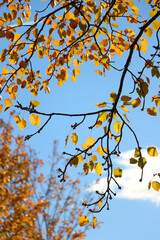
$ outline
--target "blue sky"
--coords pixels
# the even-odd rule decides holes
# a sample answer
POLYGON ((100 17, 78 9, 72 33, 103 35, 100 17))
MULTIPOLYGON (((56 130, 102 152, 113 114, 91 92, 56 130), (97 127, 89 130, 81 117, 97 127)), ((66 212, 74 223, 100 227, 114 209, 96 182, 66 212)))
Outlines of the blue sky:
MULTIPOLYGON (((151 179, 153 173, 160 171, 160 157, 150 158, 146 156, 148 162, 148 166, 144 172, 144 179, 143 183, 139 183, 140 171, 138 167, 134 167, 128 166, 129 158, 133 156, 133 150, 135 147, 135 141, 132 135, 126 129, 121 146, 122 156, 114 160, 116 165, 121 166, 124 170, 124 176, 119 181, 123 188, 110 203, 110 211, 105 210, 96 216, 98 220, 103 222, 100 228, 89 231, 86 238, 88 240, 106 239, 110 239, 114 240, 119 239, 142 240, 159 239, 159 234, 160 194, 152 190, 148 191, 147 184, 151 179)), ((78 113, 97 111, 99 109, 94 104, 109 100, 109 95, 112 91, 116 92, 121 74, 112 70, 106 73, 106 77, 101 77, 94 72, 94 64, 87 63, 81 68, 81 73, 74 84, 70 79, 60 88, 54 80, 51 86, 51 94, 46 95, 42 92, 37 96, 36 100, 40 101, 40 105, 37 110, 47 112, 78 113)), ((64 149, 65 139, 69 132, 72 124, 82 119, 62 117, 54 117, 41 133, 30 139, 28 143, 38 152, 40 157, 44 159, 48 157, 52 152, 53 140, 59 140, 59 152, 67 151, 73 153, 75 148, 71 142, 70 137, 66 149, 64 149)), ((146 154, 145 149, 149 146, 155 146, 160 150, 160 144, 159 115, 155 117, 149 115, 139 109, 131 109, 128 115, 129 120, 131 120, 131 125, 137 134, 141 145, 144 149, 144 155, 146 154)), ((88 117, 85 123, 78 128, 76 132, 79 137, 77 148, 82 145, 90 134, 88 127, 94 123, 94 117, 88 117)), ((89 182, 94 190, 96 186, 96 181, 100 181, 98 188, 103 188, 105 174, 101 175, 102 180, 98 180, 99 178, 95 173, 91 173, 91 177, 87 177, 85 181, 89 182)), ((150 89, 151 93, 147 98, 147 107, 151 107, 150 96, 157 94, 159 82, 156 78, 152 78, 150 89)), ((21 132, 18 127, 15 123, 15 134, 31 134, 37 130, 37 127, 28 123, 27 127, 21 132)), ((28 104, 31 99, 35 99, 29 92, 24 94, 21 90, 18 100, 24 104, 28 104)), ((132 89, 132 83, 128 74, 127 76, 123 93, 128 94, 132 89)), ((134 60, 131 67, 132 71, 137 71, 140 63, 134 60)), ((122 58, 116 58, 117 62, 117 67, 121 65, 125 59, 126 55, 122 58)), ((73 177, 77 176, 74 167, 68 170, 73 177)), ((1 118, 8 119, 8 112, 1 114, 1 118)), ((96 137, 100 133, 98 129, 91 133, 96 137)), ((21 111, 21 116, 27 119, 29 115, 21 111)), ((41 65, 40 68, 43 73, 44 67, 45 66, 41 65)), ((36 5, 34 0, 32 7, 34 9, 36 5)), ((42 122, 46 121, 42 117, 42 122)))

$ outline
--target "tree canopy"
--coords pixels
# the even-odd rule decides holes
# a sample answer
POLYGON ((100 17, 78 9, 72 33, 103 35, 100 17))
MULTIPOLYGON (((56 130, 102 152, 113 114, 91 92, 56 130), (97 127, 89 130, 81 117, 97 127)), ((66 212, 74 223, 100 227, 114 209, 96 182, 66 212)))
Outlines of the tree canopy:
MULTIPOLYGON (((127 0, 102 0, 98 1, 84 0, 58 0, 44 1, 42 10, 34 12, 30 8, 31 1, 27 0, 15 1, 4 0, 0 5, 3 14, 0 18, 0 37, 5 39, 7 46, 1 50, 0 60, 2 68, 0 82, 1 88, 0 92, 2 97, 0 110, 5 111, 9 109, 17 109, 14 119, 18 126, 22 130, 27 127, 27 121, 38 127, 37 131, 26 136, 25 141, 44 130, 48 123, 54 116, 65 117, 77 117, 76 123, 71 126, 71 130, 65 139, 66 147, 70 136, 72 142, 76 147, 74 153, 64 152, 70 158, 63 169, 60 169, 59 177, 61 182, 66 181, 66 173, 69 166, 82 166, 85 175, 94 170, 100 176, 104 170, 107 177, 106 190, 102 193, 96 192, 97 200, 92 203, 83 202, 93 212, 100 212, 106 205, 109 210, 109 200, 115 195, 110 186, 111 181, 115 182, 120 190, 117 178, 124 176, 120 167, 114 168, 112 158, 120 155, 120 147, 127 128, 135 140, 135 154, 130 160, 130 164, 136 164, 142 171, 140 182, 143 178, 143 171, 147 161, 142 155, 141 146, 137 134, 131 126, 128 116, 130 111, 134 111, 138 108, 152 117, 157 116, 160 111, 160 94, 157 83, 157 95, 151 95, 152 79, 160 77, 159 65, 160 47, 159 37, 160 25, 160 0, 137 1, 127 0), (117 92, 111 91, 105 102, 95 103, 99 110, 93 112, 77 113, 76 114, 59 112, 42 112, 40 102, 34 98, 25 105, 23 101, 17 101, 18 95, 30 90, 31 96, 35 97, 43 90, 47 95, 52 93, 51 85, 55 81, 61 88, 70 78, 73 83, 81 76, 81 66, 89 62, 92 64, 94 73, 104 77, 112 70, 118 72, 119 80, 117 87, 117 92), (84 141, 83 146, 78 146, 78 135, 77 130, 79 126, 84 125, 88 116, 94 116, 96 121, 88 127, 92 133, 84 141), (100 135, 95 139, 92 134, 98 127, 100 135), (18 111, 29 113, 29 118, 24 118, 18 111), (126 82, 131 86, 131 91, 124 87, 126 82), (44 72, 40 71, 42 63, 45 68, 44 72), (43 116, 46 120, 41 121, 43 116)), ((148 154, 153 157, 158 155, 157 149, 151 145, 147 150, 148 154)), ((158 191, 160 187, 160 183, 153 181, 148 184, 158 191)), ((87 223, 86 216, 80 222, 87 223)), ((109 81, 113 81, 112 76, 109 81)))

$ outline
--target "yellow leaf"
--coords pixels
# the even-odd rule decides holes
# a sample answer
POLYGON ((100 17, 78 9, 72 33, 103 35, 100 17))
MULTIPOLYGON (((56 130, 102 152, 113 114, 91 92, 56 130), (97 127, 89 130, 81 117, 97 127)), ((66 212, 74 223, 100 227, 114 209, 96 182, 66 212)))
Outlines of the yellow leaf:
POLYGON ((32 114, 29 118, 30 122, 34 125, 36 125, 38 127, 40 125, 41 119, 37 114, 32 114))
POLYGON ((20 122, 17 123, 17 124, 22 131, 26 126, 27 125, 26 121, 22 118, 21 117, 20 122))
POLYGON ((15 114, 14 119, 17 124, 20 122, 21 122, 21 120, 19 116, 17 114, 16 116, 15 114))
POLYGON ((95 127, 99 127, 103 124, 102 123, 101 121, 97 121, 95 125, 93 126, 95 127))
POLYGON ((2 68, 2 73, 3 77, 7 76, 9 72, 7 68, 5 67, 2 68))
POLYGON ((138 148, 135 148, 134 157, 140 157, 140 152, 138 148))
POLYGON ((94 165, 93 161, 88 161, 87 164, 90 170, 92 171, 94 167, 94 165))
POLYGON ((93 137, 89 137, 86 139, 86 143, 88 147, 89 147, 95 143, 95 139, 93 137))
POLYGON ((4 103, 6 107, 11 107, 12 105, 12 101, 9 99, 5 99, 4 103))
POLYGON ((133 99, 132 104, 133 108, 135 108, 139 106, 140 106, 141 102, 142 101, 138 98, 134 100, 133 99))
POLYGON ((120 137, 115 137, 117 136, 114 137, 116 142, 119 143, 121 141, 120 137))
POLYGON ((109 115, 105 112, 101 112, 99 115, 99 121, 103 122, 107 120, 108 116, 109 115))
POLYGON ((43 47, 39 47, 38 50, 38 56, 41 60, 44 56, 44 48, 43 47))
POLYGON ((122 177, 122 169, 119 168, 119 167, 115 169, 114 168, 113 173, 115 178, 122 177))
POLYGON ((97 157, 98 156, 94 155, 90 157, 90 160, 93 161, 97 161, 97 157))
POLYGON ((56 46, 60 46, 61 44, 62 43, 58 40, 54 39, 53 41, 53 45, 56 46))
POLYGON ((120 121, 116 121, 113 125, 113 127, 115 131, 117 134, 121 132, 122 124, 120 121))
POLYGON ((78 140, 78 137, 76 133, 73 133, 71 136, 71 140, 74 145, 76 145, 78 140))
POLYGON ((93 229, 95 229, 97 222, 97 218, 95 217, 93 217, 93 229))
POLYGON ((73 71, 73 74, 76 75, 80 75, 80 69, 79 68, 75 68, 73 71))
POLYGON ((97 152, 102 155, 106 153, 107 152, 107 148, 103 148, 102 150, 102 146, 100 146, 97 148, 97 152), (104 150, 103 151, 103 149, 104 149, 104 150))
POLYGON ((9 99, 5 99, 4 103, 6 107, 5 107, 4 111, 5 111, 10 107, 12 106, 12 101, 9 99))
POLYGON ((160 187, 160 183, 156 181, 153 181, 152 184, 152 188, 157 191, 159 191, 160 187))
POLYGON ((157 116, 157 112, 155 107, 151 107, 153 108, 147 108, 147 112, 148 114, 153 116, 157 116))
POLYGON ((82 145, 82 149, 85 150, 88 148, 87 144, 85 143, 83 144, 82 145))
POLYGON ((159 20, 155 20, 152 24, 152 28, 155 30, 158 30, 160 27, 160 21, 159 20))
POLYGON ((77 59, 74 59, 73 62, 74 67, 77 67, 81 65, 83 63, 77 59))
POLYGON ((79 163, 83 162, 83 158, 82 155, 78 155, 77 158, 78 156, 78 163, 79 163))
POLYGON ((104 74, 99 70, 95 70, 95 72, 101 76, 104 74))
POLYGON ((145 158, 143 157, 141 157, 138 161, 138 165, 142 170, 147 162, 145 158))
POLYGON ((36 107, 40 105, 40 103, 39 102, 35 100, 31 100, 30 103, 31 108, 32 107, 36 107))
POLYGON ((72 75, 71 78, 72 82, 75 82, 76 80, 76 76, 72 75))
POLYGON ((98 106, 96 107, 103 108, 107 106, 107 103, 105 102, 101 102, 103 103, 98 103, 94 105, 98 106))
POLYGON ((0 104, 0 114, 2 112, 3 106, 4 105, 0 104))
POLYGON ((117 97, 117 94, 116 93, 112 91, 112 93, 110 95, 110 101, 115 102, 117 97))
POLYGON ((120 106, 120 108, 124 111, 129 112, 128 108, 124 106, 120 106))
POLYGON ((101 201, 99 197, 99 203, 98 201, 99 207, 100 210, 102 203, 102 198, 101 201))
POLYGON ((85 175, 87 175, 89 171, 89 167, 87 163, 84 163, 83 168, 85 175))
POLYGON ((84 215, 80 215, 79 218, 79 224, 81 227, 87 225, 89 221, 89 217, 84 215))
POLYGON ((147 151, 149 155, 149 156, 153 157, 158 156, 158 152, 156 148, 154 147, 149 147, 147 150, 147 151))
POLYGON ((23 23, 21 18, 19 16, 17 19, 17 24, 18 26, 22 26, 23 23))
POLYGON ((153 33, 153 29, 151 28, 147 28, 146 30, 145 28, 144 34, 145 32, 146 36, 150 38, 151 37, 153 33))
POLYGON ((69 134, 68 134, 65 140, 65 148, 66 148, 68 141, 69 134))
POLYGON ((125 113, 123 113, 124 116, 126 120, 130 123, 130 122, 125 113))
POLYGON ((102 173, 102 165, 100 163, 96 163, 95 166, 95 172, 99 175, 103 174, 102 173))

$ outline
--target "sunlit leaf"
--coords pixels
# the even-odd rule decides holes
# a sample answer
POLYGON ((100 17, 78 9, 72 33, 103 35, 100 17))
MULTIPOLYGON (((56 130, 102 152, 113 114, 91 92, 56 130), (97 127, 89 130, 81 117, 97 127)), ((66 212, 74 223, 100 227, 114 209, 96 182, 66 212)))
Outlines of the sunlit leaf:
POLYGON ((124 106, 120 106, 121 109, 126 112, 129 112, 128 108, 124 106))
POLYGON ((100 127, 102 125, 102 121, 97 121, 95 125, 93 126, 96 127, 100 127))
POLYGON ((153 108, 147 108, 147 112, 148 114, 153 116, 157 116, 157 111, 155 107, 151 107, 153 108))
POLYGON ((99 115, 99 121, 103 122, 107 120, 108 116, 109 115, 105 112, 101 112, 99 115))
POLYGON ((31 100, 30 103, 31 108, 32 107, 36 107, 40 105, 40 104, 41 103, 36 100, 31 100))
POLYGON ((142 170, 147 162, 145 158, 143 157, 141 157, 138 161, 138 165, 142 170))
POLYGON ((26 127, 27 123, 23 118, 20 119, 21 121, 17 123, 18 127, 22 130, 26 127))
POLYGON ((7 76, 9 73, 8 69, 5 67, 2 68, 2 73, 3 77, 7 76))
POLYGON ((107 106, 107 103, 105 102, 101 102, 103 103, 98 103, 94 105, 98 106, 96 107, 103 108, 107 106))
POLYGON ((15 114, 14 119, 17 124, 20 122, 21 122, 21 120, 19 116, 17 114, 16 116, 15 114))
POLYGON ((91 161, 97 161, 97 156, 96 155, 92 155, 90 158, 91 161))
POLYGON ((88 161, 87 164, 90 170, 92 171, 94 167, 94 165, 93 161, 88 161))
POLYGON ((102 200, 103 199, 99 198, 99 203, 98 201, 99 209, 100 209, 102 205, 102 200), (101 199, 101 200, 100 201, 100 199, 101 199))
POLYGON ((5 107, 4 111, 5 111, 12 106, 12 101, 9 99, 5 99, 4 103, 6 107, 5 107))
POLYGON ((114 177, 119 178, 117 177, 122 177, 122 168, 121 170, 118 166, 117 168, 113 170, 113 173, 114 177))
POLYGON ((93 229, 95 229, 97 222, 97 218, 95 217, 93 217, 93 229))
POLYGON ((77 134, 75 133, 74 132, 71 136, 72 143, 75 145, 77 144, 78 138, 77 134))
POLYGON ((101 144, 98 148, 97 146, 97 153, 101 154, 102 155, 106 153, 107 153, 107 148, 103 148, 103 150, 101 144))
POLYGON ((39 127, 41 120, 41 118, 36 114, 32 114, 29 118, 29 119, 32 124, 37 126, 38 127, 39 127))
POLYGON ((112 93, 110 95, 110 101, 115 102, 117 97, 117 94, 116 93, 112 91, 112 93))
POLYGON ((0 105, 0 113, 1 113, 3 109, 3 105, 1 103, 0 105))
POLYGON ((153 181, 151 185, 152 185, 152 187, 155 191, 159 191, 160 189, 160 183, 157 181, 153 181))
POLYGON ((140 152, 138 148, 135 148, 134 156, 135 158, 140 157, 140 152))
POLYGON ((101 176, 102 172, 102 165, 99 163, 95 163, 95 172, 99 175, 101 176))
POLYGON ((122 124, 120 121, 116 121, 113 125, 113 127, 116 133, 119 134, 121 132, 122 124))
POLYGON ((149 147, 148 146, 147 151, 149 155, 149 156, 153 157, 158 156, 158 152, 156 148, 154 147, 149 147))
POLYGON ((79 224, 81 227, 87 225, 89 222, 89 217, 84 215, 80 215, 79 218, 79 224))
POLYGON ((89 137, 86 139, 86 143, 88 147, 89 147, 95 143, 95 139, 93 137, 89 137))
POLYGON ((138 98, 134 100, 133 99, 132 104, 133 108, 135 108, 141 105, 141 100, 138 98))
POLYGON ((155 30, 158 30, 160 27, 160 21, 159 20, 155 20, 152 24, 152 28, 155 30))

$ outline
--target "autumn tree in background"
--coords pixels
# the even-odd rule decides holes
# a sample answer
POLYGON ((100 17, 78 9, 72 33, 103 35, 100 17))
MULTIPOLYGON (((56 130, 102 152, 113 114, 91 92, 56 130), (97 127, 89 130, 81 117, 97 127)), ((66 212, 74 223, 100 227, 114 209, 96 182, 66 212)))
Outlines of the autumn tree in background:
MULTIPOLYGON (((76 148, 74 153, 65 152, 70 158, 63 169, 60 169, 60 182, 66 181, 66 173, 69 166, 81 166, 86 175, 93 170, 100 176, 103 170, 107 173, 106 190, 102 193, 97 192, 97 201, 83 204, 89 207, 98 205, 97 210, 91 208, 90 211, 99 212, 106 206, 109 210, 109 200, 115 195, 110 186, 112 180, 120 188, 116 178, 121 177, 123 172, 119 167, 114 168, 112 158, 120 155, 120 147, 127 129, 135 141, 135 154, 130 160, 130 164, 135 164, 142 169, 141 182, 143 178, 143 169, 148 161, 142 155, 142 146, 138 139, 138 135, 132 128, 128 117, 129 111, 133 111, 137 108, 141 109, 144 113, 154 117, 159 114, 160 99, 158 85, 156 95, 150 96, 152 78, 160 78, 159 68, 160 44, 160 23, 159 19, 160 13, 160 0, 135 1, 129 0, 102 0, 98 1, 84 0, 55 0, 45 1, 40 4, 41 9, 33 13, 30 7, 33 1, 25 0, 4 0, 0 5, 2 14, 0 18, 0 37, 5 40, 6 45, 1 52, 0 59, 2 68, 0 81, 2 101, 0 108, 2 112, 11 109, 18 109, 14 119, 20 129, 24 129, 29 121, 38 127, 37 131, 26 136, 26 140, 41 132, 54 116, 73 118, 72 130, 66 138, 66 145, 70 137, 76 148), (53 107, 53 112, 41 111, 41 102, 34 99, 42 92, 49 94, 53 93, 51 86, 55 81, 61 88, 70 78, 74 83, 81 73, 81 66, 89 62, 93 65, 94 73, 104 77, 107 73, 107 81, 113 81, 112 76, 109 76, 110 71, 118 72, 117 92, 111 91, 105 102, 95 103, 99 110, 92 112, 74 114, 55 112, 53 107), (88 126, 91 131, 82 146, 78 144, 79 126, 84 125, 88 116, 93 116, 93 122, 88 126), (19 93, 31 92, 31 99, 19 99, 19 93), (94 139, 94 130, 99 129, 99 136, 94 139), (25 112, 25 118, 19 111, 25 112), (45 71, 40 71, 43 64, 45 71), (130 85, 130 91, 125 87, 130 85)), ((157 149, 151 145, 147 150, 150 156, 157 156, 157 149)), ((160 183, 157 182, 156 190, 160 190, 160 183)))
POLYGON ((79 228, 79 216, 82 216, 83 210, 80 206, 79 196, 80 190, 79 186, 80 180, 69 180, 64 183, 59 183, 57 176, 59 174, 56 170, 58 161, 66 161, 58 156, 56 149, 58 144, 54 141, 53 155, 50 162, 50 172, 45 176, 41 173, 42 167, 44 164, 43 160, 37 158, 37 156, 33 150, 27 148, 24 143, 23 138, 19 136, 15 137, 13 135, 14 132, 11 124, 8 124, 1 120, 0 123, 0 239, 3 240, 11 239, 15 240, 26 239, 44 239, 48 240, 55 239, 84 239, 87 231, 93 224, 88 224, 82 232, 79 228))

